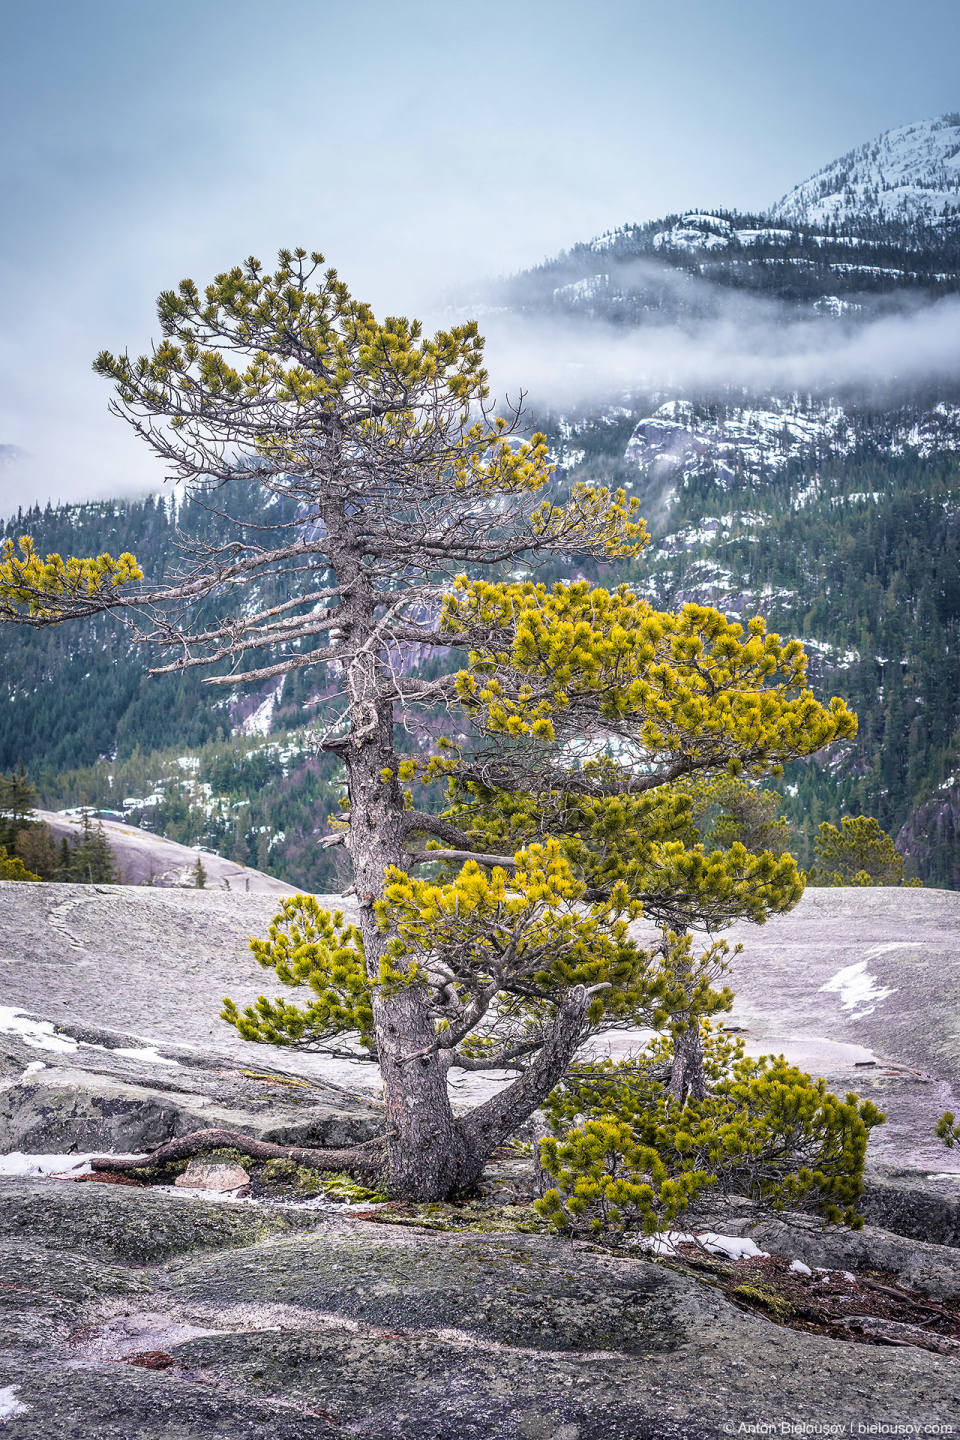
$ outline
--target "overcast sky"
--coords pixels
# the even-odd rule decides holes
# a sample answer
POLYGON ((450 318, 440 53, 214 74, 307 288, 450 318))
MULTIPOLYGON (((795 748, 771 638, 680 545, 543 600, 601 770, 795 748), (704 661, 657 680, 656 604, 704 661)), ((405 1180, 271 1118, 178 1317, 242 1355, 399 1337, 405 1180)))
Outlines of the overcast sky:
POLYGON ((188 274, 200 282, 252 252, 268 262, 280 245, 320 248, 357 293, 384 312, 429 310, 439 292, 466 279, 519 269, 611 227, 694 205, 762 209, 821 165, 884 129, 960 107, 960 9, 955 0, 810 0, 789 4, 758 0, 602 0, 461 4, 454 0, 339 0, 166 0, 162 5, 130 0, 4 0, 3 21, 0 357, 0 441, 31 452, 33 466, 0 473, 0 509, 158 486, 161 472, 106 411, 109 387, 89 372, 99 348, 142 350, 155 332, 155 294, 188 274))

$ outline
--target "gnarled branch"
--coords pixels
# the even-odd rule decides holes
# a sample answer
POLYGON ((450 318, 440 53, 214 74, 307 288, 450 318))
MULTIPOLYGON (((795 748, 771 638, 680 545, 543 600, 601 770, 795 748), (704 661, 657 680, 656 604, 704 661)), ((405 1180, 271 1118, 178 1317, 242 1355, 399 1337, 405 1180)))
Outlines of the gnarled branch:
POLYGON ((473 860, 482 865, 502 867, 512 869, 518 867, 515 857, 468 850, 454 849, 414 850, 407 858, 410 864, 419 864, 434 861, 465 862, 473 860))
POLYGON ((275 1159, 288 1159, 305 1168, 321 1171, 356 1170, 375 1175, 382 1167, 386 1142, 393 1136, 389 1133, 350 1148, 334 1149, 319 1149, 279 1145, 257 1140, 241 1132, 224 1129, 209 1129, 194 1132, 162 1144, 145 1157, 133 1161, 114 1156, 94 1156, 91 1160, 92 1170, 99 1172, 127 1172, 152 1169, 160 1165, 209 1153, 217 1149, 230 1148, 259 1161, 275 1159))

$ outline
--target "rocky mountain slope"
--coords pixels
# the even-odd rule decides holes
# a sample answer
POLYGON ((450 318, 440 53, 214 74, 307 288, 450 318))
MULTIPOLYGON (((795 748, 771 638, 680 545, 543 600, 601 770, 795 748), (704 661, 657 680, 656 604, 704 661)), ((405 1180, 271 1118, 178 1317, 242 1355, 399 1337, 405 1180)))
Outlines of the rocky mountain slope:
POLYGON ((894 835, 926 883, 960 887, 960 832, 957 827, 960 748, 960 394, 942 398, 934 387, 904 402, 801 395, 624 396, 600 412, 538 414, 567 478, 622 486, 638 497, 652 527, 652 543, 639 562, 584 571, 604 585, 619 578, 662 609, 691 601, 716 606, 738 621, 760 613, 774 630, 804 640, 814 689, 821 698, 840 693, 861 717, 856 740, 810 762, 791 767, 782 784, 785 812, 796 828, 798 859, 810 864, 812 836, 820 822, 847 813, 871 813, 894 835))
POLYGON ((931 356, 944 336, 960 334, 954 300, 960 285, 960 116, 949 115, 891 131, 826 167, 760 216, 698 210, 610 232, 506 281, 490 295, 498 314, 508 313, 576 359, 578 336, 601 368, 609 351, 607 402, 531 399, 535 422, 547 431, 565 476, 626 487, 640 498, 655 536, 642 564, 620 567, 618 576, 663 607, 691 601, 716 605, 736 618, 762 613, 774 628, 805 640, 818 694, 841 693, 861 714, 857 742, 792 771, 783 783, 785 810, 801 835, 797 854, 808 864, 811 837, 819 821, 851 812, 873 814, 893 833, 926 883, 960 886, 960 788, 960 530, 960 394, 953 362, 920 375, 910 356, 931 356))
POLYGON ((832 223, 840 227, 867 214, 890 220, 937 222, 960 213, 960 114, 954 113, 893 129, 845 154, 787 193, 769 212, 773 220, 804 224, 832 223))
POLYGON ((889 131, 830 164, 761 214, 693 209, 656 220, 620 226, 477 294, 484 304, 524 314, 564 314, 586 316, 632 325, 726 316, 744 322, 756 316, 756 300, 777 301, 787 314, 864 319, 892 305, 955 294, 960 287, 960 115, 948 115, 889 131), (739 299, 739 309, 731 308, 731 291, 739 299))
MULTIPOLYGON (((251 867, 239 864, 201 847, 188 847, 139 827, 104 814, 100 821, 118 873, 124 884, 165 888, 196 888, 198 862, 204 873, 204 886, 229 892, 281 895, 297 893, 297 887, 251 867)), ((82 831, 82 820, 75 815, 39 810, 32 813, 34 819, 48 827, 57 842, 66 837, 69 843, 74 843, 82 831)))

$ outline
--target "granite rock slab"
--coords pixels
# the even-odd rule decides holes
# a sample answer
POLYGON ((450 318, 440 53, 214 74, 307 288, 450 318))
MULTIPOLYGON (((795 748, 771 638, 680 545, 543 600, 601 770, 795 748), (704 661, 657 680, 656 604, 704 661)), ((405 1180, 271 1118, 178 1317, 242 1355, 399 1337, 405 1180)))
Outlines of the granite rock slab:
POLYGON ((960 1415, 960 1361, 925 1351, 855 1344, 790 1330, 737 1308, 710 1286, 645 1259, 612 1257, 591 1247, 544 1236, 429 1232, 353 1218, 182 1197, 170 1193, 48 1180, 0 1181, 0 1392, 10 1399, 3 1433, 15 1440, 54 1435, 96 1440, 256 1440, 351 1436, 388 1440, 707 1440, 743 1423, 947 1424, 960 1415))
POLYGON ((384 1132, 382 1106, 321 1078, 293 1076, 270 1063, 281 1052, 271 1051, 267 1065, 241 1064, 236 1058, 170 1044, 155 1046, 130 1035, 22 1012, 15 1019, 28 1031, 31 1023, 43 1044, 39 1047, 21 1034, 0 1034, 0 1151, 32 1154, 107 1151, 136 1154, 198 1129, 229 1128, 277 1144, 341 1147, 368 1140, 384 1132))

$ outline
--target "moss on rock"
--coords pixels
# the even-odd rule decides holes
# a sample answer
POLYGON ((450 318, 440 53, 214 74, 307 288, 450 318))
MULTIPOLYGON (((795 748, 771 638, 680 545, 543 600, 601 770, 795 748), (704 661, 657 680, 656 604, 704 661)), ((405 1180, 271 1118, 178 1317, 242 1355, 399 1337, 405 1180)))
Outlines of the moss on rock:
POLYGON ((308 1196, 317 1194, 321 1188, 321 1178, 317 1172, 308 1170, 290 1159, 273 1159, 265 1163, 255 1181, 257 1193, 266 1194, 308 1196))
POLYGON ((407 1226, 437 1231, 463 1231, 504 1234, 508 1233, 531 1234, 552 1232, 552 1227, 539 1216, 531 1204, 490 1205, 473 1201, 462 1203, 441 1202, 418 1204, 404 1202, 388 1203, 377 1211, 376 1218, 380 1223, 407 1226))
POLYGON ((762 1283, 743 1283, 730 1291, 732 1296, 753 1306, 759 1307, 778 1320, 785 1321, 793 1314, 793 1308, 788 1301, 781 1296, 773 1285, 762 1283))

